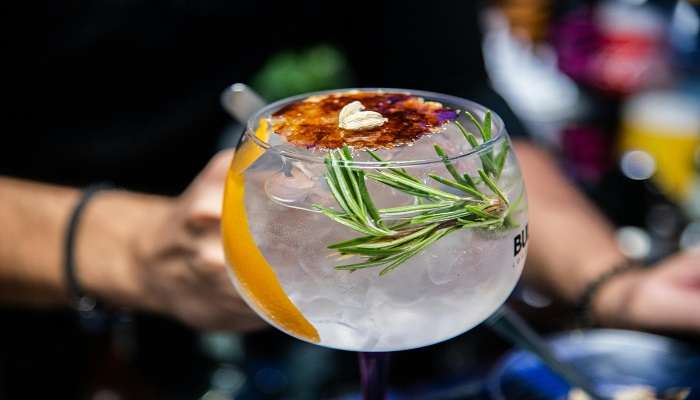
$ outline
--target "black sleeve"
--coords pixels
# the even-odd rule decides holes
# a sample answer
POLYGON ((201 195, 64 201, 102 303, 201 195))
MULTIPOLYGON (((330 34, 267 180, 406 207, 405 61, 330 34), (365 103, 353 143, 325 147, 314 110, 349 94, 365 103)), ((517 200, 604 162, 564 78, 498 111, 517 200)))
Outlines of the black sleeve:
POLYGON ((394 87, 425 90, 445 93, 470 99, 489 107, 503 119, 511 136, 526 136, 525 129, 508 105, 490 86, 484 64, 481 47, 482 38, 478 17, 478 2, 431 2, 408 0, 391 0, 365 6, 377 11, 378 17, 363 24, 348 22, 339 30, 332 33, 349 57, 359 86, 394 87))

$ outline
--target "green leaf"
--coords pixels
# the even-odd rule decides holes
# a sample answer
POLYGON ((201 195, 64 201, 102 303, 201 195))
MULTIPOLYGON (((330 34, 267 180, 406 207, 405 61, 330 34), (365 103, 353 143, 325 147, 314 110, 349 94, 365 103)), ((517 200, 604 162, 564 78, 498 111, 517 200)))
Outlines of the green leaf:
POLYGON ((376 161, 380 162, 384 162, 384 160, 379 157, 376 153, 370 150, 367 150, 367 153, 376 161))
POLYGON ((327 246, 327 248, 332 249, 339 249, 345 247, 349 247, 376 239, 376 236, 370 235, 365 236, 339 242, 337 242, 327 246))
POLYGON ((480 199, 486 199, 487 197, 477 189, 475 188, 458 183, 433 174, 428 174, 429 177, 444 185, 449 186, 475 196, 480 199))
POLYGON ((484 118, 482 125, 482 132, 484 140, 485 141, 489 141, 492 137, 492 115, 490 111, 487 111, 484 118))
POLYGON ((458 222, 462 224, 462 227, 467 228, 472 228, 487 227, 497 225, 502 223, 503 222, 499 219, 483 221, 471 221, 459 218, 458 222))
POLYGON ((465 138, 472 147, 473 148, 475 148, 479 146, 478 140, 476 139, 475 135, 470 132, 458 121, 454 121, 454 123, 458 128, 461 132, 465 138))
POLYGON ((367 235, 376 235, 376 233, 359 224, 353 220, 347 217, 342 215, 338 215, 334 210, 326 210, 320 209, 320 212, 327 216, 329 218, 356 231, 363 233, 367 235))
POLYGON ((337 183, 340 194, 350 210, 350 214, 356 219, 361 221, 365 219, 362 215, 362 211, 351 191, 352 190, 351 185, 347 180, 346 174, 344 172, 339 166, 333 152, 330 152, 329 155, 331 159, 331 164, 334 174, 335 180, 337 183))
POLYGON ((418 250, 414 250, 406 253, 392 261, 387 265, 380 271, 379 275, 382 276, 393 270, 413 256, 418 253, 418 250))
POLYGON ((373 249, 384 247, 391 247, 399 245, 410 241, 416 238, 424 235, 431 232, 438 224, 431 224, 410 234, 392 240, 388 240, 377 242, 370 242, 356 245, 354 248, 358 248, 373 249))
POLYGON ((471 211, 464 209, 461 209, 442 213, 428 214, 417 216, 411 219, 411 222, 416 224, 423 223, 429 223, 444 222, 452 220, 468 215, 471 211))
POLYGON ((380 172, 380 174, 393 180, 398 183, 403 185, 434 196, 445 199, 457 201, 462 199, 460 197, 447 192, 442 191, 419 182, 418 182, 398 176, 388 177, 385 172, 380 172))
POLYGON ((381 218, 377 209, 373 202, 369 193, 366 186, 365 179, 365 174, 361 171, 357 171, 357 178, 360 190, 362 200, 365 205, 368 212, 373 221, 377 222, 377 225, 382 226, 381 222, 381 218))
MULTIPOLYGON (((387 170, 404 177, 405 178, 413 180, 417 182, 421 181, 417 178, 409 174, 405 169, 401 168, 387 168, 387 170)), ((367 150, 371 157, 375 159, 377 161, 382 162, 384 166, 388 165, 388 162, 386 162, 373 152, 371 150, 367 150)))
POLYGON ((364 225, 365 229, 380 235, 387 235, 394 232, 383 228, 376 222, 380 219, 370 199, 369 205, 364 201, 365 197, 369 199, 369 194, 363 194, 363 188, 366 193, 364 185, 364 175, 360 171, 356 171, 346 164, 342 168, 337 161, 352 161, 352 157, 348 147, 344 146, 338 153, 342 160, 335 159, 334 152, 329 153, 333 169, 334 175, 337 181, 340 193, 352 214, 354 220, 360 225, 364 225), (373 219, 372 213, 378 217, 373 219))
POLYGON ((470 212, 471 213, 481 218, 490 219, 495 217, 494 215, 490 214, 484 210, 484 209, 477 206, 469 205, 464 205, 464 208, 470 212))
POLYGON ((502 173, 508 153, 510 148, 509 144, 506 140, 503 144, 501 149, 497 155, 495 159, 496 179, 499 179, 502 173))
POLYGON ((481 154, 480 153, 480 158, 482 162, 482 165, 485 171, 486 172, 491 175, 494 176, 496 175, 496 169, 492 155, 490 151, 489 151, 481 154))
POLYGON ((439 202, 437 203, 427 203, 419 204, 397 207, 381 209, 379 211, 381 215, 391 216, 395 216, 409 214, 422 211, 426 211, 438 209, 442 209, 451 206, 455 203, 449 202, 439 202))
POLYGON ((343 255, 351 255, 374 256, 379 256, 392 255, 397 254, 402 252, 402 249, 387 248, 381 247, 376 248, 372 248, 351 247, 337 250, 343 255))
POLYGON ((456 182, 463 183, 462 178, 444 151, 439 145, 435 144, 434 147, 435 151, 442 160, 445 167, 451 175, 452 175, 456 182))
POLYGON ((434 197, 431 194, 421 191, 412 188, 397 182, 393 180, 389 177, 382 175, 373 173, 371 174, 367 174, 367 177, 371 179, 392 187, 407 194, 417 197, 432 198, 434 197))
POLYGON ((341 208, 348 214, 351 214, 351 211, 346 202, 343 196, 340 191, 335 174, 332 168, 328 166, 328 170, 326 176, 326 180, 331 191, 331 192, 341 208))
MULTIPOLYGON (((484 154, 480 154, 480 158, 482 162, 483 168, 490 174, 495 175, 496 170, 492 156, 489 152, 484 154)), ((464 127, 459 121, 454 121, 455 124, 472 147, 473 148, 477 148, 479 145, 478 141, 475 136, 464 127)), ((482 137, 485 137, 483 129, 482 130, 481 125, 471 113, 466 112, 474 124, 479 128, 482 133, 482 137)), ((489 130, 485 135, 490 135, 490 127, 489 130)), ((468 179, 465 175, 462 176, 465 180, 468 179)), ((486 114, 490 117, 490 112, 486 114)))
POLYGON ((476 185, 472 178, 467 174, 466 173, 462 175, 464 181, 466 185, 475 189, 476 189, 476 185))
POLYGON ((483 125, 471 112, 465 110, 465 113, 471 121, 479 130, 481 134, 483 142, 490 140, 491 136, 491 113, 487 111, 485 117, 483 125), (486 123, 486 122, 488 121, 488 127, 486 123))
POLYGON ((498 196, 504 203, 506 206, 509 203, 506 197, 503 193, 497 186, 495 182, 482 170, 478 170, 479 174, 482 179, 486 185, 490 188, 492 192, 498 196))

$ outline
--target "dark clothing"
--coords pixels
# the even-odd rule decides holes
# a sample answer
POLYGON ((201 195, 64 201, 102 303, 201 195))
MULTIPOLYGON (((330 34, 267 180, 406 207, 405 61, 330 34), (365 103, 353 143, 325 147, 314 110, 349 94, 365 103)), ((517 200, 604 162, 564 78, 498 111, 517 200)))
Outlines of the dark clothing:
MULTIPOLYGON (((503 116, 512 135, 523 132, 501 100, 488 89, 481 54, 476 11, 471 2, 432 3, 399 1, 355 2, 343 17, 334 1, 172 1, 48 1, 48 48, 41 67, 46 80, 42 119, 49 127, 41 131, 37 121, 28 121, 24 135, 4 146, 0 160, 0 174, 79 186, 105 180, 128 189, 168 194, 180 193, 214 153, 222 130, 231 121, 219 105, 219 93, 231 82, 247 82, 272 54, 284 49, 299 49, 322 42, 337 47, 347 56, 356 85, 423 89, 466 97, 485 103, 503 116), (359 21, 368 9, 372 14, 359 21)), ((46 387, 60 398, 75 398, 85 386, 87 360, 99 364, 103 358, 87 349, 87 342, 78 329, 73 315, 32 313, 17 310, 0 313, 0 346, 11 346, 15 350, 0 351, 0 398, 9 398, 29 382, 47 381, 58 386, 46 387), (13 392, 3 393, 3 385, 11 386, 13 392)), ((181 385, 195 375, 188 372, 196 350, 194 337, 181 327, 162 322, 148 326, 162 334, 148 334, 139 347, 154 357, 142 362, 163 379, 181 385), (183 372, 172 364, 185 364, 183 372)))
MULTIPOLYGON (((488 89, 481 54, 476 11, 469 2, 453 2, 449 6, 405 1, 353 2, 353 8, 376 11, 363 22, 350 9, 347 19, 340 16, 333 2, 321 1, 289 2, 243 2, 215 0, 203 2, 49 2, 48 49, 42 72, 47 76, 45 110, 48 129, 42 132, 32 130, 26 148, 9 154, 9 159, 0 160, 0 173, 76 185, 106 180, 131 189, 174 194, 185 186, 213 153, 221 130, 230 119, 222 112, 217 99, 224 86, 237 81, 247 82, 271 55, 282 49, 299 49, 319 42, 334 45, 346 54, 357 86, 402 87, 448 93, 491 103, 503 115, 507 110, 488 89)), ((519 130, 509 125, 512 134, 519 130)))

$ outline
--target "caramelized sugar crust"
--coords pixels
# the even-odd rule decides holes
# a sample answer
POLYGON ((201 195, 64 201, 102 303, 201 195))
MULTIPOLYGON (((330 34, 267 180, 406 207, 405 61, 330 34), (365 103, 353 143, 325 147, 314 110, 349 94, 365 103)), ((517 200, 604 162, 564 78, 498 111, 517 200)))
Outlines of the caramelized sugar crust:
POLYGON ((413 142, 422 136, 440 131, 444 124, 456 118, 456 112, 436 102, 426 101, 419 97, 403 93, 368 92, 352 91, 311 97, 288 105, 272 114, 272 130, 282 136, 290 143, 301 147, 331 149, 339 148, 345 145, 358 149, 367 149, 390 148, 413 142), (338 128, 338 114, 345 105, 356 100, 361 102, 367 111, 377 111, 389 120, 380 127, 356 131, 338 128))

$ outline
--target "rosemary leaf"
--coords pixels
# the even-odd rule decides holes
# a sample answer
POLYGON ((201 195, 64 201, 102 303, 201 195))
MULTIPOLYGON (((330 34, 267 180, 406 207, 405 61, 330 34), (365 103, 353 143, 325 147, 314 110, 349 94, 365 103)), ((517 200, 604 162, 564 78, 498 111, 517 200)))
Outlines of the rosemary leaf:
POLYGON ((486 112, 485 117, 483 123, 478 120, 471 112, 465 110, 465 113, 471 121, 479 130, 482 136, 482 140, 485 142, 491 139, 491 122, 492 118, 490 110, 486 112))
POLYGON ((398 230, 407 226, 410 225, 410 221, 402 221, 404 222, 399 222, 399 223, 392 226, 391 227, 392 230, 398 230))
POLYGON ((381 209, 379 211, 380 214, 386 216, 398 216, 407 214, 411 214, 416 212, 434 210, 438 209, 442 209, 451 206, 455 203, 449 202, 438 202, 436 203, 427 203, 405 206, 389 208, 381 209))
MULTIPOLYGON (((482 162, 483 167, 487 173, 496 176, 496 170, 491 152, 487 152, 479 155, 482 162)), ((455 124, 472 147, 476 149, 479 145, 478 141, 475 136, 464 127, 459 121, 454 121, 455 124)), ((490 139, 490 122, 488 131, 486 133, 482 126, 470 112, 465 112, 480 131, 484 142, 490 139), (488 135, 489 139, 485 139, 488 135)), ((490 120, 490 112, 486 113, 490 120)))
POLYGON ((491 175, 492 176, 496 176, 496 168, 494 164, 493 156, 490 150, 480 154, 480 159, 481 159, 484 171, 491 175))
POLYGON ((482 179, 486 185, 490 188, 492 192, 498 196, 504 203, 506 206, 509 203, 506 197, 496 184, 484 171, 485 170, 478 170, 479 174, 482 179))
POLYGON ((379 174, 389 178, 394 181, 403 185, 423 192, 436 197, 451 200, 457 201, 462 199, 460 197, 440 190, 416 181, 404 178, 400 176, 394 176, 390 177, 384 172, 380 172, 379 174))
POLYGON ((429 198, 433 198, 433 196, 429 194, 412 188, 402 184, 396 182, 389 177, 375 173, 371 173, 366 176, 371 179, 392 187, 407 194, 417 197, 429 198))
MULTIPOLYGON (((362 206, 360 189, 358 183, 357 175, 353 169, 348 166, 349 163, 344 163, 344 167, 340 168, 347 181, 353 189, 355 195, 355 199, 358 203, 358 205, 362 206)), ((344 146, 338 153, 340 156, 342 161, 346 162, 348 161, 352 162, 352 156, 348 146, 344 146)))
POLYGON ((487 199, 487 197, 477 189, 444 178, 433 174, 428 174, 429 177, 444 185, 449 186, 462 191, 466 193, 470 194, 480 199, 487 199))
MULTIPOLYGON (((417 182, 420 182, 420 180, 413 176, 408 173, 405 169, 401 168, 388 168, 388 170, 394 173, 402 176, 405 178, 413 180, 417 182)), ((371 157, 375 159, 377 161, 385 163, 382 165, 386 165, 388 164, 375 153, 370 150, 367 150, 371 157)))
POLYGON ((365 236, 352 239, 335 243, 327 246, 327 248, 332 249, 339 249, 345 247, 349 247, 370 241, 376 238, 376 236, 370 235, 369 236, 365 236))
POLYGON ((490 111, 487 111, 483 121, 481 125, 483 134, 484 142, 489 141, 492 137, 492 115, 490 111))
POLYGON ((470 212, 471 213, 481 218, 487 218, 485 219, 494 218, 494 215, 490 214, 484 210, 484 209, 477 206, 469 205, 464 205, 464 208, 470 212))
POLYGON ((362 215, 362 209, 358 204, 352 192, 351 185, 347 180, 346 174, 338 164, 337 160, 335 157, 335 152, 330 152, 329 155, 331 159, 331 166, 334 172, 335 180, 337 183, 339 191, 350 211, 350 214, 357 220, 362 221, 365 219, 362 215))
POLYGON ((501 149, 497 155, 495 159, 496 179, 500 179, 510 147, 508 142, 506 140, 503 144, 501 149))
POLYGON ((490 220, 482 221, 471 221, 459 218, 458 217, 458 221, 462 227, 467 228, 471 228, 486 227, 498 225, 503 222, 499 219, 490 220))
MULTIPOLYGON (((386 234, 391 234, 392 232, 383 228, 380 218, 375 206, 368 193, 365 182, 365 176, 364 172, 356 168, 346 167, 345 170, 347 178, 351 183, 356 196, 356 200, 362 211, 362 216, 364 221, 367 226, 374 230, 375 229, 386 234)), ((344 161, 348 162, 352 162, 352 157, 351 152, 348 146, 343 146, 340 153, 344 161)))
MULTIPOLYGON (((393 270, 418 253, 420 249, 418 250, 414 250, 407 252, 393 260, 380 271, 379 275, 382 276, 393 270)), ((428 245, 421 247, 421 249, 427 246, 428 245)))
POLYGON ((470 211, 465 209, 456 210, 442 213, 420 215, 413 218, 411 220, 412 223, 420 224, 421 223, 429 223, 444 222, 456 219, 470 214, 470 211))
POLYGON ((456 182, 463 183, 462 178, 455 168, 451 161, 449 159, 447 155, 444 151, 439 145, 435 144, 434 148, 436 152, 441 158, 445 167, 451 175, 452 175, 456 182))
POLYGON ((367 235, 376 235, 376 232, 373 231, 351 219, 346 217, 345 215, 340 215, 333 210, 324 209, 316 208, 322 213, 331 219, 339 223, 359 232, 363 233, 367 235))
POLYGON ((381 222, 381 218, 379 213, 370 196, 366 186, 365 179, 365 175, 363 171, 357 171, 357 177, 361 195, 361 199, 366 206, 366 208, 371 218, 375 221, 377 221, 379 226, 382 226, 381 222))
POLYGON ((329 165, 327 169, 326 180, 331 191, 331 192, 341 208, 348 214, 351 214, 351 211, 346 202, 344 198, 340 192, 336 177, 334 171, 329 165))
POLYGON ((462 175, 464 181, 466 185, 475 189, 476 189, 476 185, 472 178, 467 174, 466 173, 462 175))
POLYGON ((472 147, 473 148, 475 148, 479 146, 478 140, 476 139, 475 135, 470 132, 458 121, 454 121, 455 124, 461 132, 465 138, 472 147))
POLYGON ((402 252, 402 249, 387 248, 383 247, 372 248, 354 247, 349 248, 344 248, 339 250, 340 254, 347 255, 378 256, 394 255, 402 252))
POLYGON ((410 241, 416 238, 424 235, 430 233, 433 229, 437 227, 437 224, 431 224, 410 234, 391 240, 385 240, 377 242, 370 242, 361 244, 354 246, 354 248, 373 249, 384 247, 391 247, 399 245, 410 241))
POLYGON ((436 231, 421 242, 415 247, 404 255, 397 258, 387 265, 380 271, 379 275, 382 276, 396 268, 410 258, 416 255, 421 251, 434 242, 440 239, 455 229, 449 228, 444 228, 436 231))
POLYGON ((376 161, 380 162, 384 162, 384 160, 379 157, 376 153, 370 150, 367 150, 367 153, 376 161))

